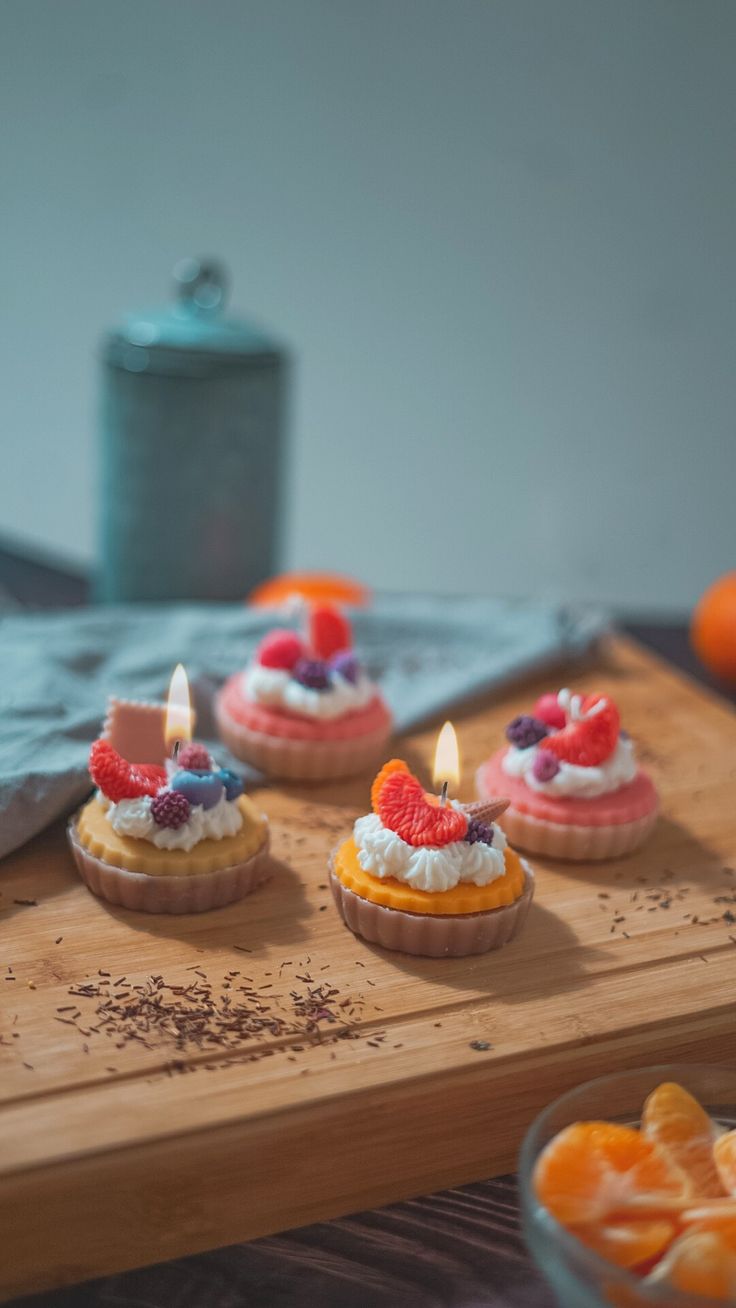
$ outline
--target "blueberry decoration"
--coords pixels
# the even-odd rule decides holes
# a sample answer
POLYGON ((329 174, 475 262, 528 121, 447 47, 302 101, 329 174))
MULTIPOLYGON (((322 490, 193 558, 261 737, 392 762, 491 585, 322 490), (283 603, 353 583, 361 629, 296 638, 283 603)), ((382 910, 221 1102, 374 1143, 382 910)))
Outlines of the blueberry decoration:
POLYGON ((492 844, 494 832, 493 827, 475 818, 470 818, 468 822, 467 832, 464 838, 465 842, 470 844, 481 843, 488 845, 492 844))
POLYGON ((555 755, 549 749, 541 749, 537 754, 534 760, 532 771, 535 778, 541 782, 551 781, 561 768, 555 755))
POLYGON ((537 744, 548 735, 548 728, 544 722, 529 715, 516 716, 506 728, 506 737, 516 748, 523 749, 529 748, 537 744))
POLYGON ((330 663, 330 667, 345 680, 353 685, 357 684, 361 669, 359 661, 351 651, 342 651, 331 658, 330 663))
POLYGON ((172 790, 186 796, 189 802, 193 806, 201 805, 205 809, 213 808, 222 798, 225 788, 219 776, 213 772, 180 770, 174 774, 170 784, 172 790))
POLYGON ((229 769, 224 768, 220 768, 216 774, 224 786, 226 799, 232 801, 239 797, 243 792, 244 788, 242 779, 236 773, 229 769))
POLYGON ((329 670, 325 662, 321 660, 304 658, 299 660, 294 667, 292 675, 296 681, 308 688, 321 691, 328 689, 330 685, 329 670))

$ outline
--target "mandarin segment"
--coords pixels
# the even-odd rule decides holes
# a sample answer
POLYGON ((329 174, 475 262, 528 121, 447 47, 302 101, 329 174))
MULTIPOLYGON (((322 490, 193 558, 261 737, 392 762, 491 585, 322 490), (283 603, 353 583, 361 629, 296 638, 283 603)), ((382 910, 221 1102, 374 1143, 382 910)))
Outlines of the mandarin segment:
POLYGON ((725 1133, 715 1140, 713 1147, 714 1162, 721 1182, 726 1192, 732 1195, 736 1194, 736 1130, 732 1130, 725 1133))
POLYGON ((441 847, 453 842, 462 840, 468 829, 468 820, 466 814, 450 805, 441 806, 426 795, 420 781, 408 771, 396 770, 384 780, 378 793, 378 814, 383 825, 397 834, 408 844, 416 847, 425 846, 441 847))
POLYGON ((686 1199, 689 1192, 688 1179, 653 1142, 631 1127, 600 1121, 575 1123, 562 1130, 546 1147, 537 1161, 534 1174, 534 1185, 539 1199, 562 1225, 577 1227, 600 1223, 610 1216, 637 1209, 656 1215, 659 1203, 665 1210, 676 1201, 686 1199))
POLYGON ((616 705, 606 697, 594 694, 583 697, 582 713, 588 715, 578 720, 571 720, 560 730, 545 737, 540 742, 540 749, 550 751, 561 761, 580 766, 598 766, 614 752, 618 739, 620 727, 620 717, 616 705))
POLYGON ((695 1195, 721 1198, 726 1192, 719 1176, 714 1158, 714 1124, 709 1116, 693 1096, 683 1087, 673 1082, 665 1082, 652 1091, 645 1102, 642 1115, 642 1129, 645 1135, 660 1146, 689 1178, 695 1195))
POLYGON ((719 1302, 734 1302, 736 1298, 736 1250, 726 1242, 722 1233, 715 1230, 698 1229, 687 1231, 675 1241, 654 1270, 646 1280, 645 1284, 668 1285, 686 1294, 696 1295, 719 1302))
POLYGON ((673 1222, 664 1218, 612 1221, 600 1226, 588 1225, 569 1228, 581 1241, 602 1257, 620 1267, 634 1268, 659 1256, 671 1243, 676 1233, 673 1222))
POLYGON ((394 758, 388 761, 381 769, 376 776, 371 788, 371 803, 373 811, 378 814, 379 810, 378 805, 382 788, 386 780, 392 775, 397 772, 409 773, 408 765, 401 759, 394 758))

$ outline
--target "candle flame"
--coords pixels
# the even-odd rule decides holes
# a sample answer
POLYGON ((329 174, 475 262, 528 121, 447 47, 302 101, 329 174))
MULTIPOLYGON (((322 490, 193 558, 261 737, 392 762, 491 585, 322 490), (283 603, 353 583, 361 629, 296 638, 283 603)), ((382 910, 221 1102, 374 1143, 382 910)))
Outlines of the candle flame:
POLYGON ((456 789, 459 783, 460 769, 458 744, 455 730, 451 722, 446 721, 439 734, 435 754, 433 780, 435 788, 440 788, 445 781, 456 789))
POLYGON ((176 667, 172 676, 169 688, 166 712, 164 734, 167 752, 171 750, 176 743, 188 743, 192 737, 192 712, 187 675, 183 666, 180 662, 176 667))

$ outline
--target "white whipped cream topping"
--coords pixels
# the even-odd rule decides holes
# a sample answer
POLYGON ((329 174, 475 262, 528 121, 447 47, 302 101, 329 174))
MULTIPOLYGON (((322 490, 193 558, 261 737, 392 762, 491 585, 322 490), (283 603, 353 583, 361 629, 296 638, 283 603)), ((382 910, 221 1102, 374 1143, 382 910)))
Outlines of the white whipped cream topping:
POLYGON ((151 813, 151 797, 120 800, 117 804, 108 803, 107 816, 117 834, 147 840, 159 848, 190 850, 202 840, 208 838, 218 840, 236 833, 243 825, 243 816, 237 803, 226 799, 225 795, 209 810, 200 805, 193 806, 188 821, 176 829, 158 826, 151 813))
POLYGON ((637 771, 633 742, 629 739, 620 737, 612 755, 600 765, 587 767, 568 763, 558 759, 559 771, 549 781, 541 781, 534 775, 533 765, 540 748, 538 744, 522 750, 510 744, 501 761, 501 767, 507 775, 521 779, 534 791, 551 796, 573 796, 581 798, 594 798, 617 790, 634 779, 637 771))
POLYGON ((408 844, 398 834, 383 826, 378 815, 372 813, 358 819, 354 825, 354 835, 360 866, 367 872, 379 878, 393 877, 421 891, 432 892, 451 890, 461 881, 483 886, 505 874, 504 850, 507 842, 498 825, 493 827, 493 844, 453 842, 441 847, 416 847, 408 844))
POLYGON ((375 695, 375 687, 371 680, 361 672, 355 686, 336 672, 331 673, 332 683, 328 689, 318 690, 305 686, 293 679, 288 671, 251 663, 242 674, 243 691, 248 699, 270 707, 279 708, 310 718, 324 720, 335 719, 366 706, 375 695))

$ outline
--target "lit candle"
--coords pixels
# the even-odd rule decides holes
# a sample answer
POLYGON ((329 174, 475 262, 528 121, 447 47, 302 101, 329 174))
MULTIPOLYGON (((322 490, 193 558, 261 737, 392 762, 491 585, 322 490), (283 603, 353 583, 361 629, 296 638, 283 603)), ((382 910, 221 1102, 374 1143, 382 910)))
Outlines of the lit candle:
POLYGON ((440 806, 444 806, 447 801, 449 783, 457 789, 460 774, 459 753, 457 738, 453 725, 448 720, 443 726, 438 737, 434 760, 433 781, 435 788, 441 787, 439 800, 440 806))
POLYGON ((180 662, 176 667, 172 676, 169 689, 165 719, 164 735, 167 752, 171 752, 174 762, 182 745, 192 740, 192 712, 187 674, 183 666, 180 662))

